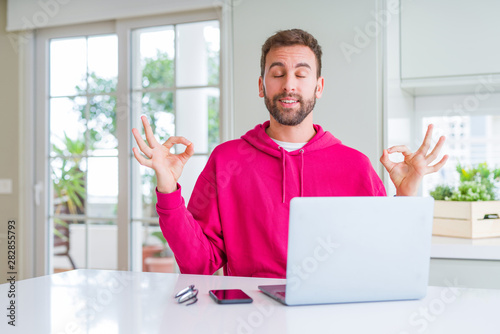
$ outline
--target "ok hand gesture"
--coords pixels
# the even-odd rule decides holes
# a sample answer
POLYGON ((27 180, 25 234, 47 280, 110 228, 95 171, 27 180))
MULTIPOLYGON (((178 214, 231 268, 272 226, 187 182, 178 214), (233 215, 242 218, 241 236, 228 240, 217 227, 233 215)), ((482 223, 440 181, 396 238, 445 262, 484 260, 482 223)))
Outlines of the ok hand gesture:
POLYGON ((379 159, 389 173, 391 179, 396 187, 396 194, 399 196, 417 196, 418 188, 424 175, 436 172, 446 163, 448 156, 446 155, 437 163, 432 166, 428 165, 437 158, 446 138, 442 136, 430 154, 426 154, 430 148, 433 125, 429 125, 423 142, 419 149, 413 153, 404 145, 392 147, 383 151, 383 156, 379 159), (404 154, 404 161, 397 163, 390 161, 389 154, 398 152, 404 154))
POLYGON ((142 156, 139 152, 137 148, 133 148, 134 157, 142 165, 154 169, 157 176, 157 188, 160 193, 170 193, 177 190, 177 182, 187 161, 194 153, 193 144, 183 137, 171 136, 162 146, 155 138, 151 127, 145 115, 141 117, 145 132, 146 138, 150 146, 145 143, 138 130, 134 128, 132 132, 137 143, 141 151, 146 157, 142 156), (187 147, 184 152, 179 154, 172 154, 170 151, 174 144, 183 144, 187 147))

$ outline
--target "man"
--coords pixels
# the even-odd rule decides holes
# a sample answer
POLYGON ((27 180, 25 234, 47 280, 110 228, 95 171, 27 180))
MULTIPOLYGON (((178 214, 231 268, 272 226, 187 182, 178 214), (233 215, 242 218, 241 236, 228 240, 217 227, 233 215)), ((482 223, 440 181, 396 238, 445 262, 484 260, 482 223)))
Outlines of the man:
MULTIPOLYGON (((302 30, 294 29, 279 32, 269 38, 262 47, 261 72, 259 79, 259 96, 264 98, 265 104, 271 115, 270 120, 257 126, 239 139, 226 142, 215 148, 196 184, 187 209, 181 194, 181 187, 177 183, 185 164, 194 152, 193 144, 183 137, 171 137, 162 145, 157 142, 145 117, 142 120, 149 146, 144 141, 137 130, 132 130, 144 158, 135 147, 134 154, 139 163, 155 170, 157 177, 157 210, 162 231, 174 253, 182 273, 211 274, 223 266, 225 275, 285 278, 286 272, 289 202, 295 196, 386 196, 385 189, 366 156, 355 150, 345 146, 331 134, 313 123, 313 110, 316 98, 321 98, 325 79, 321 75, 321 48, 314 37, 302 30), (182 154, 170 154, 170 148, 175 144, 182 144, 187 147, 182 154)), ((414 196, 424 175, 439 170, 447 160, 446 156, 434 166, 428 166, 437 156, 444 142, 442 137, 429 155, 428 153, 433 127, 429 127, 424 142, 417 152, 411 153, 407 147, 397 146, 384 151, 381 161, 389 173, 399 196, 414 196), (405 157, 404 162, 394 163, 390 161, 388 155, 395 152, 401 152, 405 157)))

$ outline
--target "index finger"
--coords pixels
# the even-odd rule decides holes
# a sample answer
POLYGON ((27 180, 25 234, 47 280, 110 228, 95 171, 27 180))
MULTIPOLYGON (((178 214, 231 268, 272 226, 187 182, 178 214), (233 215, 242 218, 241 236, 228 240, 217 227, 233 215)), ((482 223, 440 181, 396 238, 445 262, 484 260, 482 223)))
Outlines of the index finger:
POLYGON ((152 150, 144 141, 142 137, 137 129, 133 128, 132 131, 134 137, 140 149, 146 156, 151 157, 151 154, 152 150))
POLYGON ((427 131, 422 144, 416 153, 420 152, 426 155, 427 151, 429 150, 432 138, 433 124, 429 124, 427 131))
POLYGON ((141 118, 145 132, 145 135, 148 143, 151 148, 155 148, 153 147, 160 145, 154 136, 152 129, 148 121, 146 116, 142 115, 141 118))

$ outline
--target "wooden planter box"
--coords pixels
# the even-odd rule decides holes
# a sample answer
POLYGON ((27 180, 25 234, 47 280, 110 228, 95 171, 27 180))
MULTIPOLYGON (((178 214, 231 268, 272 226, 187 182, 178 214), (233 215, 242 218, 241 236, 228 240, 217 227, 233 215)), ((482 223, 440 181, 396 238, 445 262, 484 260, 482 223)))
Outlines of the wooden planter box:
POLYGON ((500 201, 458 202, 460 201, 435 201, 433 231, 433 235, 441 236, 467 238, 479 238, 500 237, 500 219, 485 219, 485 215, 495 215, 500 216, 500 201))

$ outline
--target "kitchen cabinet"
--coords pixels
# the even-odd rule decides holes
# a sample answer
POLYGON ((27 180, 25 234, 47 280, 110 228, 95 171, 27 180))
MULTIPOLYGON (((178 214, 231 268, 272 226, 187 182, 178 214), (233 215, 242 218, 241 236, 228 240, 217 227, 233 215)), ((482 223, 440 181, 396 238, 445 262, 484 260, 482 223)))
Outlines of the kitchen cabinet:
POLYGON ((402 87, 415 95, 458 93, 473 93, 487 83, 489 88, 498 91, 500 87, 500 21, 498 17, 500 10, 500 1, 490 0, 441 0, 437 1, 429 0, 401 0, 401 26, 400 31, 401 83, 402 87))

